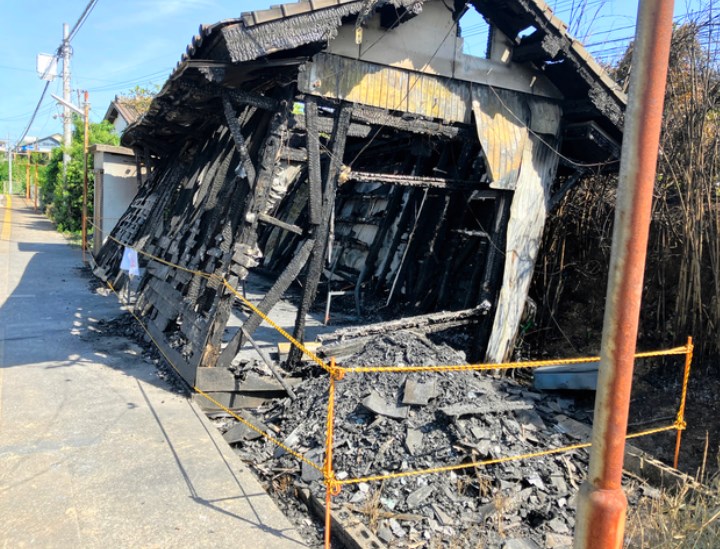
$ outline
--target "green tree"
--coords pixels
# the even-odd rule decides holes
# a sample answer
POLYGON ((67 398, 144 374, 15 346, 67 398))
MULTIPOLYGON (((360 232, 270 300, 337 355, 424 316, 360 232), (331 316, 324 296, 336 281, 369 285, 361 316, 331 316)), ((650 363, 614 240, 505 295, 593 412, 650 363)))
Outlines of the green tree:
MULTIPOLYGON (((63 148, 57 148, 53 150, 48 164, 45 170, 44 182, 41 192, 42 201, 46 205, 48 214, 61 231, 79 231, 82 223, 82 207, 84 160, 83 156, 84 146, 84 129, 83 120, 79 117, 75 117, 72 143, 69 150, 71 160, 67 169, 67 177, 63 182, 63 148)), ((89 145, 100 144, 119 145, 119 137, 114 132, 113 126, 107 121, 89 124, 89 145)), ((93 159, 91 154, 88 159, 88 216, 92 217, 93 193, 93 183, 94 179, 92 167, 93 159)))
MULTIPOLYGON (((20 157, 16 155, 13 160, 13 191, 18 192, 22 184, 24 189, 25 173, 25 164, 21 164, 20 157)), ((3 154, 0 163, 0 182, 2 186, 0 192, 8 192, 9 190, 8 184, 9 178, 9 164, 7 154, 3 154)))

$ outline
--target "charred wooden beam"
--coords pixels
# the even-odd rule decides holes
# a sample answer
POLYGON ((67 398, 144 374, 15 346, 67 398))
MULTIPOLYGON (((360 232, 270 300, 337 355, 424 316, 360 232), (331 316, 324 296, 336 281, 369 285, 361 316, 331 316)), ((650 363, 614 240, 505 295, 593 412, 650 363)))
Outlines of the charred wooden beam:
POLYGON ((375 126, 380 126, 373 133, 379 132, 381 128, 385 127, 421 135, 436 135, 455 139, 461 137, 470 133, 467 128, 445 124, 438 122, 429 121, 422 118, 408 118, 399 114, 394 114, 386 110, 367 106, 355 106, 353 113, 353 118, 358 121, 375 126))
MULTIPOLYGON (((248 179, 251 191, 245 200, 242 219, 233 239, 236 243, 232 258, 232 265, 230 270, 233 274, 228 281, 232 287, 236 287, 241 279, 246 278, 249 269, 257 265, 259 254, 257 247, 257 224, 260 216, 265 208, 277 164, 277 159, 282 141, 282 136, 287 127, 287 101, 279 101, 280 108, 272 117, 260 156, 259 169, 255 179, 248 179)), ((220 354, 220 346, 221 338, 230 316, 234 295, 223 288, 217 294, 216 309, 203 354, 202 365, 212 366, 220 354)), ((226 257, 226 262, 231 258, 226 257)))
POLYGON ((275 111, 280 107, 279 103, 277 99, 237 89, 229 90, 223 90, 223 96, 227 95, 234 101, 239 104, 246 105, 250 105, 264 110, 275 111))
MULTIPOLYGON (((273 307, 296 279, 307 262, 315 243, 314 239, 308 239, 303 244, 283 272, 276 280, 272 287, 256 307, 264 314, 268 314, 273 307)), ((217 362, 217 367, 228 367, 239 351, 243 343, 243 331, 238 331, 222 352, 217 362)), ((242 327, 245 332, 252 335, 262 322, 262 318, 256 313, 252 313, 248 319, 244 322, 242 327)))
POLYGON ((356 327, 342 328, 330 333, 318 335, 318 339, 324 347, 335 342, 375 335, 390 333, 400 330, 413 329, 434 326, 439 327, 460 321, 472 321, 484 317, 487 313, 487 309, 480 306, 458 311, 444 311, 421 315, 412 316, 394 320, 356 327))
MULTIPOLYGON (((342 167, 342 163, 353 107, 343 102, 336 113, 337 117, 332 138, 333 143, 330 161, 327 171, 325 180, 321 224, 316 228, 315 243, 306 278, 301 304, 298 311, 294 333, 295 339, 302 341, 304 336, 306 317, 312 304, 315 299, 327 251, 331 217, 334 211, 338 176, 342 167)), ((300 351, 293 347, 288 357, 288 364, 295 364, 301 357, 300 351)))
POLYGON ((304 235, 303 230, 299 227, 295 225, 284 222, 269 215, 261 213, 257 215, 259 221, 265 223, 278 227, 286 231, 299 235, 304 235))
POLYGON ((241 159, 241 163, 249 181, 255 182, 256 178, 256 171, 251 159, 243 136, 241 131, 241 127, 234 109, 229 98, 228 94, 223 94, 223 104, 225 117, 241 159))
MULTIPOLYGON (((488 302, 494 311, 497 291, 499 286, 498 282, 502 275, 502 268, 504 261, 504 254, 507 225, 512 199, 512 195, 508 193, 501 193, 496 204, 496 210, 483 278, 481 282, 478 301, 482 304, 488 302)), ((486 346, 492 328, 491 323, 487 322, 482 325, 476 337, 473 347, 471 359, 476 359, 480 356, 481 350, 486 346)))
MULTIPOLYGON (((370 135, 372 129, 368 125, 353 123, 349 125, 348 134, 351 137, 355 137, 365 139, 370 135)), ((330 117, 317 115, 317 128, 319 132, 327 134, 332 134, 334 126, 334 119, 330 117)), ((299 130, 307 130, 306 121, 306 117, 301 115, 291 115, 292 127, 299 130)))
POLYGON ((265 350, 259 346, 251 336, 247 332, 244 328, 241 328, 242 335, 251 345, 259 355, 274 377, 275 377, 282 387, 287 393, 291 400, 295 400, 296 396, 293 390, 284 378, 271 359, 265 350))
POLYGON ((422 192, 417 189, 412 189, 408 192, 410 193, 402 209, 394 235, 382 265, 374 290, 377 295, 383 286, 384 281, 390 270, 392 261, 411 220, 411 215, 415 207, 417 200, 417 193, 422 192))
POLYGON ((384 183, 396 185, 425 188, 432 188, 454 190, 467 190, 476 188, 481 184, 477 181, 461 180, 442 178, 393 174, 378 173, 355 171, 351 171, 344 175, 347 181, 378 183, 384 183))
POLYGON ((315 97, 308 97, 306 102, 305 111, 307 134, 307 149, 308 183, 309 194, 308 203, 308 212, 309 224, 315 226, 320 223, 322 214, 322 180, 320 161, 318 118, 317 103, 315 97))

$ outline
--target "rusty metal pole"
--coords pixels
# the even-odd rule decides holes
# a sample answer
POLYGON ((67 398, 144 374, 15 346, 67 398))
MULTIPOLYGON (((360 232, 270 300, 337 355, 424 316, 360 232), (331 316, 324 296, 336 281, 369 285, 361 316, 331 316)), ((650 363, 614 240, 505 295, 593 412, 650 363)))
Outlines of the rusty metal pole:
POLYGON ((37 159, 36 162, 34 166, 34 177, 34 209, 37 213, 38 207, 38 191, 39 187, 38 176, 38 170, 37 159))
POLYGON ((672 29, 673 0, 641 0, 639 5, 628 104, 625 120, 615 219, 601 348, 601 357, 596 399, 591 452, 588 478, 580 490, 574 542, 576 549, 620 549, 623 544, 627 500, 621 484, 631 387, 648 238, 653 187, 655 179, 672 29))

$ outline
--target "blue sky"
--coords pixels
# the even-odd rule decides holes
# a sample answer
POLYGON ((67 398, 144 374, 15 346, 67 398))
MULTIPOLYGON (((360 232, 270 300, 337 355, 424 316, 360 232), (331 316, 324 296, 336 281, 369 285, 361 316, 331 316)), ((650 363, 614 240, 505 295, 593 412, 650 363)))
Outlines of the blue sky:
MULTIPOLYGON (((100 0, 72 42, 73 54, 71 65, 73 90, 89 90, 92 109, 90 118, 94 121, 101 120, 115 94, 125 93, 136 85, 146 86, 163 83, 202 23, 211 23, 239 16, 241 12, 265 8, 282 0, 127 0, 123 2, 100 0)), ((9 137, 13 142, 21 135, 40 96, 44 83, 35 74, 35 58, 37 53, 53 53, 62 40, 62 25, 65 21, 72 27, 87 4, 87 0, 67 0, 60 2, 45 0, 0 0, 0 19, 3 23, 3 39, 0 45, 0 140, 9 137)), ((582 39, 587 32, 587 43, 631 36, 638 0, 589 0, 590 8, 581 22, 578 36, 582 39)), ((28 135, 43 137, 61 131, 60 119, 54 118, 61 110, 48 95, 28 135)), ((565 0, 547 0, 561 18, 569 19, 572 2, 565 0)), ((468 40, 470 50, 482 48, 483 34, 477 30, 468 40)), ((62 84, 59 78, 50 84, 49 92, 62 96, 62 84)), ((687 10, 683 0, 676 2, 676 14, 687 10)), ((473 20, 465 22, 465 28, 479 28, 473 20)))

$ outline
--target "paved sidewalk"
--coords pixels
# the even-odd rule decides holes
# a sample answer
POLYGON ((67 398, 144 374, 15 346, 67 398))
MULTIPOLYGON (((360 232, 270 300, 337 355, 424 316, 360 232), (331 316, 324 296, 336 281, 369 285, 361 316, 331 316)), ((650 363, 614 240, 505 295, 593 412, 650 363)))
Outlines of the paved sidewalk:
POLYGON ((115 296, 105 297, 90 292, 88 276, 81 269, 80 251, 70 247, 43 216, 35 214, 23 198, 13 197, 10 212, 7 197, 0 205, 0 547, 219 547, 288 548, 305 546, 296 531, 203 415, 186 399, 175 394, 157 376, 154 367, 142 361, 133 343, 115 336, 87 337, 93 323, 121 314, 115 296))

